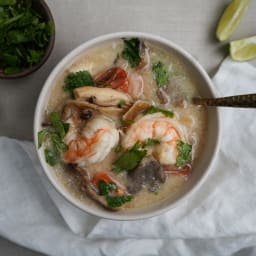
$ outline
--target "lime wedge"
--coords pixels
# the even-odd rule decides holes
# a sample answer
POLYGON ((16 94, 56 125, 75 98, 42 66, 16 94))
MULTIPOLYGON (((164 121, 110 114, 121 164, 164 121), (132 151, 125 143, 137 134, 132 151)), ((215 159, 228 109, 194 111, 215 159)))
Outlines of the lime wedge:
POLYGON ((244 61, 252 59, 256 57, 256 36, 252 36, 254 37, 251 37, 243 39, 230 42, 230 54, 233 60, 240 61, 244 61))
POLYGON ((223 41, 229 38, 239 23, 241 19, 245 13, 248 7, 250 0, 232 0, 225 10, 218 24, 216 35, 216 37, 220 40, 218 41, 223 41))

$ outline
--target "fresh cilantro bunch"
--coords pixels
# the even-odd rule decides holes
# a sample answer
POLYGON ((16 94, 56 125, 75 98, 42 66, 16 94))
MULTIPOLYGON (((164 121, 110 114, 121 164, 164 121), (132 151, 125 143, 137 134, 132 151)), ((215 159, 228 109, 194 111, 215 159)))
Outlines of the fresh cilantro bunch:
POLYGON ((32 0, 0 0, 0 67, 4 72, 6 74, 12 74, 17 73, 38 63, 43 57, 51 35, 53 32, 53 25, 45 20, 41 15, 32 8, 32 0))

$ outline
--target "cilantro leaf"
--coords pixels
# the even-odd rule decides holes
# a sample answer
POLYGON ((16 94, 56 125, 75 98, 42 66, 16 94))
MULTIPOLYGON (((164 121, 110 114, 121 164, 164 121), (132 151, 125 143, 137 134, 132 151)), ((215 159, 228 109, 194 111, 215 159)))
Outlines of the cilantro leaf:
POLYGON ((99 194, 102 195, 107 195, 112 192, 115 191, 117 191, 117 187, 115 183, 111 182, 107 183, 103 180, 100 180, 98 185, 99 187, 99 194))
POLYGON ((69 130, 70 124, 68 123, 63 122, 62 124, 65 132, 65 135, 69 130))
POLYGON ((45 138, 48 133, 48 131, 46 130, 42 130, 38 132, 38 148, 40 148, 41 147, 43 142, 45 138))
POLYGON ((45 159, 48 164, 52 166, 56 165, 57 161, 58 163, 58 158, 55 152, 54 151, 47 148, 44 150, 45 158, 45 159))
POLYGON ((109 207, 116 208, 114 207, 119 207, 125 203, 131 201, 133 197, 131 195, 123 196, 111 196, 107 195, 106 198, 107 203, 109 207))
POLYGON ((121 109, 126 103, 126 101, 124 100, 120 100, 118 104, 118 105, 121 109))
POLYGON ((159 88, 160 87, 161 87, 167 84, 168 84, 169 80, 169 74, 163 63, 159 61, 160 62, 158 62, 154 64, 152 69, 154 74, 154 78, 159 88))
POLYGON ((37 63, 40 61, 43 56, 44 53, 43 50, 40 50, 28 49, 28 53, 29 53, 27 56, 27 62, 32 64, 37 63))
POLYGON ((191 144, 188 144, 180 140, 178 143, 178 156, 176 160, 176 166, 179 167, 183 166, 185 164, 189 161, 191 160, 191 156, 192 146, 191 144))
POLYGON ((50 115, 50 119, 52 126, 46 129, 44 129, 38 132, 38 148, 40 148, 45 140, 49 142, 47 147, 44 150, 46 162, 50 165, 53 166, 59 161, 61 153, 66 151, 67 149, 68 151, 68 146, 64 143, 63 139, 68 131, 69 127, 69 123, 64 123, 60 118, 59 114, 56 112, 52 112, 50 115))
POLYGON ((68 147, 56 133, 52 132, 51 134, 50 132, 50 137, 53 147, 55 151, 58 156, 63 152, 65 152, 68 148, 68 147))
POLYGON ((130 150, 126 151, 114 162, 113 167, 113 171, 117 173, 123 172, 124 171, 128 171, 134 169, 141 161, 146 155, 147 154, 147 150, 143 149, 143 148, 139 142, 137 142, 130 150))
POLYGON ((125 203, 130 201, 133 197, 130 195, 121 196, 117 196, 111 195, 111 192, 116 191, 118 191, 117 185, 115 183, 111 182, 108 183, 103 180, 99 180, 98 186, 99 190, 99 195, 104 196, 109 207, 116 208, 114 207, 119 207, 125 203))
POLYGON ((8 75, 9 74, 14 74, 20 72, 21 72, 22 69, 18 67, 9 67, 4 69, 4 73, 8 75))
POLYGON ((61 119, 58 113, 56 112, 52 112, 50 115, 50 120, 56 132, 62 140, 64 138, 69 128, 69 124, 68 123, 64 123, 61 119))
POLYGON ((154 146, 152 145, 158 144, 161 142, 157 139, 147 138, 144 142, 143 147, 154 146))
POLYGON ((115 148, 115 153, 120 153, 121 151, 121 145, 119 143, 115 148))
POLYGON ((81 71, 79 71, 74 73, 70 73, 66 78, 64 82, 64 90, 72 92, 75 88, 86 86, 91 86, 95 85, 93 78, 89 72, 85 70, 81 71))
POLYGON ((123 58, 127 60, 132 68, 136 67, 140 64, 141 60, 139 47, 140 45, 140 40, 137 38, 133 38, 131 39, 123 39, 124 43, 124 48, 121 54, 123 58))
POLYGON ((16 4, 16 0, 0 0, 0 6, 11 5, 12 5, 16 4))
POLYGON ((151 114, 155 113, 160 112, 167 117, 168 117, 172 118, 174 115, 175 114, 171 111, 170 111, 163 109, 153 106, 151 106, 146 112, 145 114, 151 114))

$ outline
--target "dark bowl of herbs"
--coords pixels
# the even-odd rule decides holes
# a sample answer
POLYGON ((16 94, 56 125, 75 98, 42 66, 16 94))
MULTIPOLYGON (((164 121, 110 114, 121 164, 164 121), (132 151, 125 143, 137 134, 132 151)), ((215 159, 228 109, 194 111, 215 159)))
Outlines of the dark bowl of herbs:
POLYGON ((41 0, 0 0, 0 74, 0 78, 9 79, 24 77, 36 71, 44 64, 52 52, 54 46, 55 36, 54 21, 50 10, 45 1, 41 0))

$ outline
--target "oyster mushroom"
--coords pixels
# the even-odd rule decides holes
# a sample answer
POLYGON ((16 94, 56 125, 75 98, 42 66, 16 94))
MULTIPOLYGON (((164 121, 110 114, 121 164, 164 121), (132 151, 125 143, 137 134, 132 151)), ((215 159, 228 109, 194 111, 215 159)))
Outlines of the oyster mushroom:
POLYGON ((163 104, 168 104, 170 101, 170 99, 166 91, 164 91, 166 90, 162 88, 158 88, 156 93, 158 98, 159 98, 160 103, 163 104))
POLYGON ((68 101, 64 106, 62 112, 62 120, 68 123, 71 118, 73 122, 77 124, 82 121, 85 120, 89 120, 92 116, 96 114, 96 110, 95 112, 92 108, 86 107, 88 108, 82 108, 82 109, 76 104, 72 101, 68 101))
POLYGON ((124 105, 128 106, 132 103, 132 99, 131 98, 128 94, 109 88, 103 88, 88 86, 83 86, 85 87, 76 88, 74 91, 74 95, 76 99, 82 99, 91 103, 104 107, 117 107, 119 106, 121 101, 124 102, 124 105))
POLYGON ((124 112, 125 114, 126 109, 121 108, 117 107, 105 107, 99 106, 95 104, 87 102, 82 99, 79 99, 75 100, 70 100, 67 102, 75 104, 78 107, 82 109, 89 109, 100 112, 101 113, 105 115, 112 116, 119 116, 123 115, 124 112))
POLYGON ((132 106, 123 116, 123 120, 126 121, 133 121, 137 115, 143 112, 148 109, 151 105, 149 102, 141 100, 137 100, 132 106))

